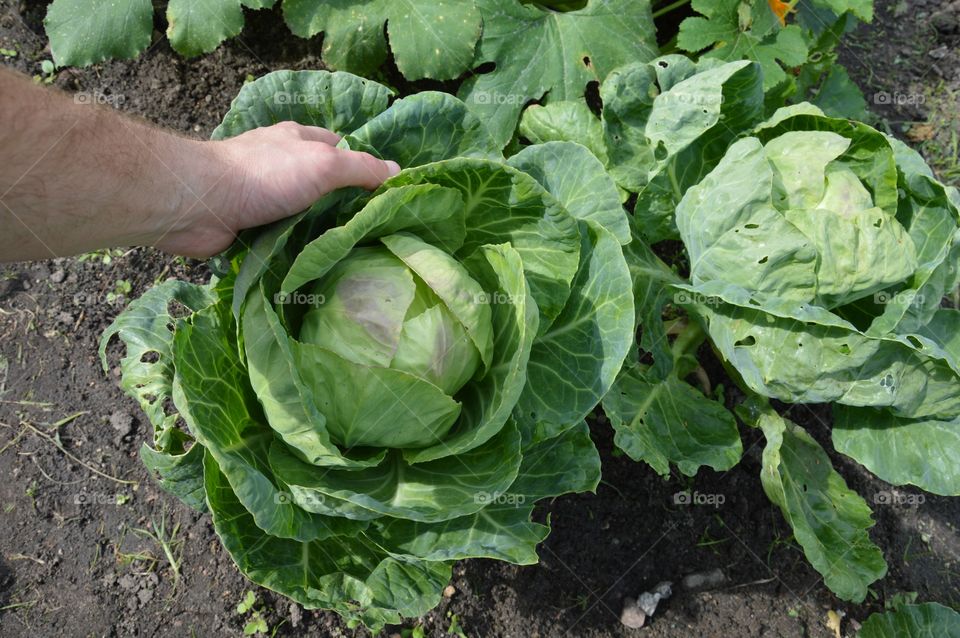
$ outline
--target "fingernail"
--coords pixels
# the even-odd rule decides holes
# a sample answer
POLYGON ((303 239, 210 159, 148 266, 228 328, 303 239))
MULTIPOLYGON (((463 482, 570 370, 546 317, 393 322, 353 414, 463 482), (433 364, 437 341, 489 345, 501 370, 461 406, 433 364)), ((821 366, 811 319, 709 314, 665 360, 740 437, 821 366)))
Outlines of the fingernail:
POLYGON ((397 175, 401 170, 399 164, 393 161, 385 161, 389 169, 389 173, 391 177, 397 175))

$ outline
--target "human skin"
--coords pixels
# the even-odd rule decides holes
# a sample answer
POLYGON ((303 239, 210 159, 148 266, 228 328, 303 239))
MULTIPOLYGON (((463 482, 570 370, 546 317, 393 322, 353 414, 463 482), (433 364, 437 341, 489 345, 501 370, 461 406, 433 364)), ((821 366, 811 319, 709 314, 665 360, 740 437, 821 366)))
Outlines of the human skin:
POLYGON ((248 132, 225 141, 197 141, 176 135, 105 106, 76 100, 61 91, 37 86, 24 76, 0 68, 0 261, 16 261, 73 255, 99 249, 125 246, 153 246, 170 253, 199 258, 213 256, 228 247, 240 230, 265 224, 304 210, 328 192, 348 185, 374 189, 400 168, 365 153, 336 148, 339 137, 328 130, 286 122, 248 132))

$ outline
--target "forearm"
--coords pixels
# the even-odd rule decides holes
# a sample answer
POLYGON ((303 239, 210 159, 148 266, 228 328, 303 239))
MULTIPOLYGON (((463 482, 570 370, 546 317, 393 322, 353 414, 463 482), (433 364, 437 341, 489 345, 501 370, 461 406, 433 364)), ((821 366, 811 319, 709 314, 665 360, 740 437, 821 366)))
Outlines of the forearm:
POLYGON ((332 190, 354 185, 372 190, 400 170, 399 165, 359 152, 336 147, 341 137, 324 128, 288 122, 251 130, 225 141, 201 142, 176 136, 108 108, 76 103, 66 94, 35 86, 24 78, 0 69, 0 261, 46 258, 117 246, 147 245, 190 257, 208 257, 227 248, 240 230, 263 225, 305 209, 332 190))
POLYGON ((0 69, 0 227, 0 260, 7 261, 69 255, 109 246, 154 245, 167 234, 181 231, 204 204, 201 199, 229 172, 225 161, 212 145, 174 136, 106 107, 77 103, 65 93, 38 87, 23 77, 0 69))

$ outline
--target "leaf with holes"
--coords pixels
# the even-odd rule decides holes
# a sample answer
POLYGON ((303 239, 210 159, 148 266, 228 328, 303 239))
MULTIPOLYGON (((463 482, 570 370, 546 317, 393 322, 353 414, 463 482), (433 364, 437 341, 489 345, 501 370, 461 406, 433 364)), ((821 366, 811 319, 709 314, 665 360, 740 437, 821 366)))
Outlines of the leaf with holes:
POLYGON ((583 100, 588 83, 600 82, 612 71, 623 64, 650 60, 658 54, 649 0, 589 0, 584 8, 573 11, 557 11, 512 0, 477 0, 483 17, 484 29, 473 66, 496 65, 492 71, 477 75, 466 81, 458 94, 487 125, 499 147, 505 146, 514 134, 522 109, 530 102, 543 99, 547 102, 583 100))

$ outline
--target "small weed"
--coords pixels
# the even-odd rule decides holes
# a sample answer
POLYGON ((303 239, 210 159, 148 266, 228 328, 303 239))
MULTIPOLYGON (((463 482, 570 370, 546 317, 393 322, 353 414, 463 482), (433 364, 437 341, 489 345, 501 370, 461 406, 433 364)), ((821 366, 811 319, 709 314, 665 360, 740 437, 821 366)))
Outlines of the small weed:
POLYGON ((172 528, 168 528, 166 513, 162 512, 159 520, 151 519, 152 529, 148 530, 138 528, 133 530, 136 534, 154 541, 161 549, 174 576, 174 590, 179 585, 183 539, 177 538, 180 530, 180 525, 179 521, 174 524, 172 528))
POLYGON ((468 638, 460 626, 458 616, 449 612, 447 614, 450 623, 446 631, 447 635, 452 635, 458 638, 468 638))
POLYGON ((275 636, 286 620, 281 621, 271 632, 270 627, 266 620, 265 615, 266 609, 262 606, 258 606, 258 600, 254 591, 250 590, 245 593, 244 597, 236 607, 236 613, 242 617, 246 617, 246 621, 243 628, 243 634, 248 636, 265 635, 275 636))
POLYGON ((43 60, 41 63, 41 72, 33 77, 34 82, 40 84, 52 84, 56 77, 56 67, 52 60, 43 60))
POLYGON ((77 261, 81 262, 94 261, 98 261, 106 266, 110 265, 115 259, 124 256, 124 251, 120 249, 104 249, 83 254, 77 257, 77 261))
POLYGON ((107 300, 109 303, 113 303, 118 300, 123 300, 132 292, 132 285, 128 280, 120 279, 115 282, 114 289, 107 294, 107 300))

